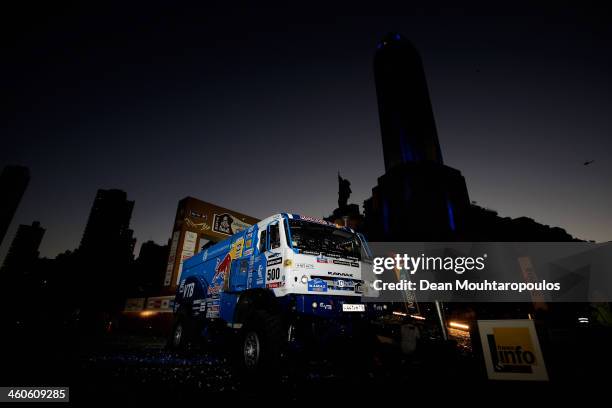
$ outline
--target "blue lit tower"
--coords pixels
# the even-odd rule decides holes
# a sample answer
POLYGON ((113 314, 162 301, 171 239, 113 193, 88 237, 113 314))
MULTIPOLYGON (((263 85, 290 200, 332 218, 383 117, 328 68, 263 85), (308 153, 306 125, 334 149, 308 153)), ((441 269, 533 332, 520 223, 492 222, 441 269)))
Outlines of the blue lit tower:
POLYGON ((385 165, 387 171, 401 163, 420 161, 430 161, 442 164, 442 157, 427 85, 421 59, 417 51, 411 43, 398 34, 394 33, 386 35, 378 45, 374 60, 374 69, 385 165))
POLYGON ((372 189, 372 197, 365 201, 365 231, 371 241, 447 241, 464 239, 465 224, 470 206, 469 198, 465 181, 460 171, 444 165, 425 76, 420 56, 414 46, 398 34, 389 34, 378 44, 374 60, 374 70, 378 102, 385 167, 385 174, 379 178, 377 186, 372 189))

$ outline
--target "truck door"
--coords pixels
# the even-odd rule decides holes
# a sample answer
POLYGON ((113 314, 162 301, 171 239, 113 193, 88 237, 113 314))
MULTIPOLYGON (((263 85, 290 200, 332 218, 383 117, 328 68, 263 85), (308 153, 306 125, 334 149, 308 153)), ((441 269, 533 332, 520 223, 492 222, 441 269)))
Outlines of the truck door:
POLYGON ((266 263, 265 284, 266 288, 277 288, 282 286, 284 276, 282 276, 282 264, 283 260, 282 257, 280 233, 280 226, 278 221, 274 221, 267 226, 267 250, 265 254, 266 258, 266 263))
POLYGON ((265 274, 266 260, 265 253, 267 249, 267 228, 264 227, 256 231, 255 241, 253 270, 249 279, 249 288, 261 288, 265 286, 265 274))
POLYGON ((229 286, 228 291, 231 292, 239 292, 243 291, 247 289, 247 280, 249 261, 249 257, 243 257, 245 258, 238 259, 232 262, 232 266, 230 274, 229 286))

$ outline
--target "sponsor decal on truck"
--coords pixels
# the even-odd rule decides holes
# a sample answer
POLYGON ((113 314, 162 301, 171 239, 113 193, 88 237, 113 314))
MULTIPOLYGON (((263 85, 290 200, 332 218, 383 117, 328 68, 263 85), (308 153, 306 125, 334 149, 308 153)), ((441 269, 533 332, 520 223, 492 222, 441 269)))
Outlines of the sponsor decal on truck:
POLYGON ((308 291, 319 292, 327 292, 328 287, 327 282, 319 278, 315 278, 315 279, 310 280, 309 279, 307 289, 308 287, 308 291))

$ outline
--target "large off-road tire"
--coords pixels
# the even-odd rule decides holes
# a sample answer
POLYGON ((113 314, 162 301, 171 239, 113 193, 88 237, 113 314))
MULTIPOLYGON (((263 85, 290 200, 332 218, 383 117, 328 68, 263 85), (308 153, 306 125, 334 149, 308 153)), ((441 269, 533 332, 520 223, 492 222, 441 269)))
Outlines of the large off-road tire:
POLYGON ((282 319, 277 314, 262 310, 257 310, 246 321, 241 331, 238 353, 238 359, 239 365, 244 374, 250 377, 257 376, 264 373, 269 374, 277 374, 280 368, 281 357, 284 349, 285 343, 284 333, 282 319))
POLYGON ((187 351, 191 347, 193 339, 193 323, 189 317, 184 313, 178 313, 175 318, 171 334, 168 340, 168 349, 178 351, 187 351))

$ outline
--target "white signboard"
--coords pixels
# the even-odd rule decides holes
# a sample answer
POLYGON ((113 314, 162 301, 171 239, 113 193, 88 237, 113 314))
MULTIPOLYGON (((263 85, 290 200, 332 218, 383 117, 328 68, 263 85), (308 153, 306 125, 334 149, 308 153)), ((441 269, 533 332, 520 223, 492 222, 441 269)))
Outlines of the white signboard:
POLYGON ((184 240, 183 244, 183 248, 181 252, 181 258, 179 267, 179 271, 177 275, 176 283, 179 284, 180 277, 182 272, 183 262, 194 255, 198 234, 190 231, 186 231, 184 240))
POLYGON ((144 309, 145 303, 145 298, 128 298, 126 302, 126 305, 124 311, 129 312, 134 312, 141 311, 144 309))
POLYGON ((492 380, 507 380, 548 381, 548 376, 533 320, 479 320, 478 324, 488 378, 492 380))
POLYGON ((146 310, 150 311, 163 312, 172 312, 174 303, 174 296, 159 296, 157 297, 151 297, 147 299, 146 310))
POLYGON ((180 231, 176 231, 173 235, 170 249, 168 262, 165 276, 164 281, 164 286, 169 286, 171 282, 172 274, 177 251, 178 243, 180 235, 180 231))

